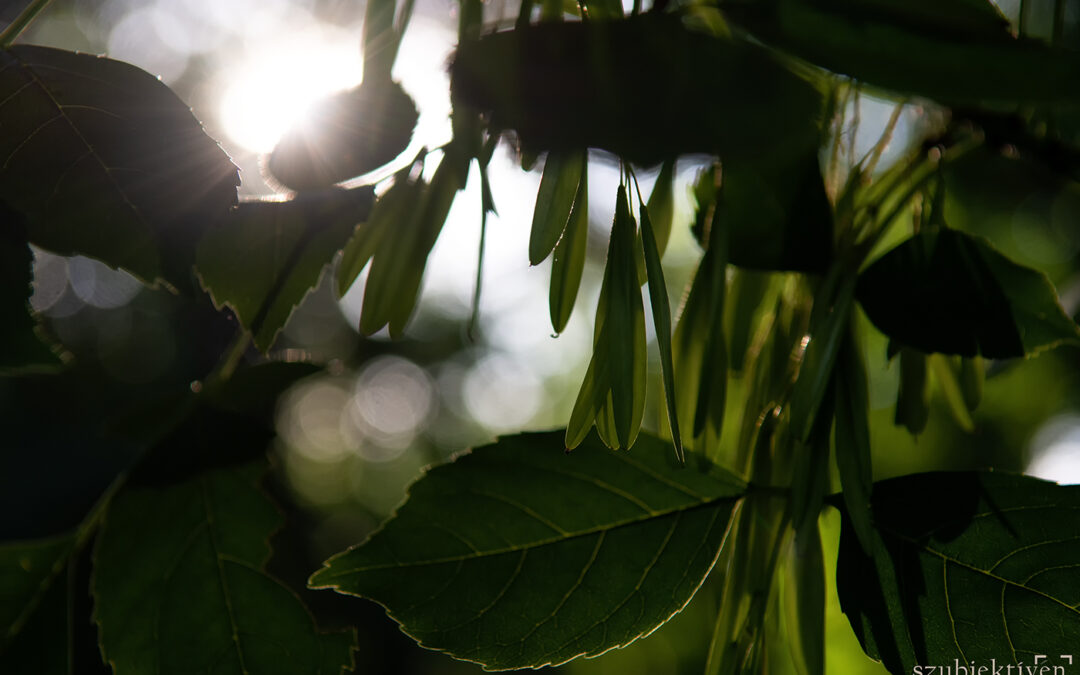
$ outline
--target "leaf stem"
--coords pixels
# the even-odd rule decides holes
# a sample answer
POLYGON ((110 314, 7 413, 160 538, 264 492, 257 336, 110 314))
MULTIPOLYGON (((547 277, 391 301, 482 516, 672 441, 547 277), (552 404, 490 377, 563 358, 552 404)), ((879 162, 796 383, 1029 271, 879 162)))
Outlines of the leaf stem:
POLYGON ((204 388, 209 389, 219 386, 229 380, 239 365, 252 339, 252 333, 240 327, 234 340, 223 354, 222 358, 214 369, 206 378, 204 388))
POLYGON ((6 49, 26 30, 37 17, 51 2, 51 0, 31 0, 30 4, 17 16, 13 22, 6 27, 0 35, 0 48, 6 49))

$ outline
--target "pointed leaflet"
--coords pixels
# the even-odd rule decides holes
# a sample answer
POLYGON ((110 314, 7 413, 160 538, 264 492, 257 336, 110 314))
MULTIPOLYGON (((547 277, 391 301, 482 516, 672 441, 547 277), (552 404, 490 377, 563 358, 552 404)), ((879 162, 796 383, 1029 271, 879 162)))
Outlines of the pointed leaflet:
POLYGON ((1035 104, 1074 103, 1079 99, 1075 88, 1061 87, 1060 82, 1075 81, 1080 73, 1080 58, 1073 52, 1052 49, 1042 41, 1012 36, 1008 22, 989 1, 947 0, 875 0, 869 3, 864 0, 774 0, 765 4, 725 7, 725 15, 750 29, 758 38, 824 68, 898 93, 929 97, 953 105, 1030 103, 1035 104))
POLYGON ((21 216, 8 208, 0 201, 0 327, 0 374, 35 372, 54 370, 62 365, 61 359, 42 339, 38 332, 38 323, 31 314, 29 299, 32 292, 31 284, 33 276, 33 255, 27 243, 21 216))
POLYGON ((859 276, 857 298, 876 327, 892 339, 922 351, 999 358, 1029 355, 1063 344, 1080 344, 1080 329, 1065 313, 1049 280, 1041 272, 1013 263, 981 238, 947 228, 927 228, 882 256, 859 276))
POLYGON ((364 301, 360 322, 360 331, 368 336, 388 325, 392 337, 400 336, 415 307, 428 257, 442 229, 457 191, 464 186, 465 180, 459 173, 460 150, 451 144, 447 147, 430 185, 419 189, 416 201, 410 207, 402 206, 403 221, 394 225, 394 236, 382 238, 375 253, 365 288, 364 301))
POLYGON ((873 508, 876 533, 875 566, 854 540, 849 519, 845 518, 836 577, 841 604, 867 654, 883 661, 892 673, 910 672, 915 664, 988 662, 994 658, 998 664, 1033 663, 1035 653, 1047 655, 1046 666, 1063 665, 1061 654, 1072 654, 1080 640, 1080 583, 1075 572, 1080 546, 1076 533, 1076 514, 1080 507, 1080 487, 1056 485, 1029 477, 999 473, 968 472, 919 474, 875 483, 873 508), (882 572, 896 580, 878 583, 882 572))
POLYGON ((849 333, 842 343, 837 360, 835 375, 835 460, 840 478, 843 499, 855 533, 864 550, 871 551, 873 539, 870 504, 873 481, 868 413, 869 409, 867 378, 858 343, 853 332, 849 333))
POLYGON ((176 287, 186 286, 199 234, 236 204, 237 168, 202 128, 187 106, 156 78, 128 64, 94 56, 41 47, 19 45, 0 52, 0 128, 0 199, 26 216, 31 243, 62 254, 83 254, 128 270, 148 282, 163 278, 176 287))
POLYGON ((333 557, 311 578, 311 585, 370 598, 385 606, 404 631, 424 646, 498 670, 561 663, 581 655, 594 656, 648 634, 687 604, 716 560, 742 483, 721 470, 678 469, 670 462, 666 443, 643 434, 632 453, 611 453, 593 436, 572 454, 562 452, 561 432, 510 436, 430 471, 411 487, 408 500, 389 521, 364 544, 333 557))
POLYGON ((111 506, 95 550, 93 590, 102 651, 116 675, 158 675, 205 672, 259 675, 303 673, 337 675, 352 664, 353 636, 344 633, 320 635, 298 597, 262 569, 270 553, 267 539, 280 523, 280 516, 256 485, 265 465, 258 463, 202 473, 177 484, 131 486, 118 495, 111 506))
POLYGON ((553 152, 548 154, 538 192, 533 217, 529 245, 529 259, 531 265, 536 265, 543 261, 555 247, 567 226, 568 221, 586 166, 582 159, 584 151, 579 150, 568 152, 553 152))
POLYGON ((366 219, 373 197, 370 187, 353 190, 334 190, 301 196, 287 202, 245 202, 208 232, 198 246, 197 271, 203 287, 208 290, 218 308, 227 307, 233 310, 241 324, 252 333, 255 345, 264 353, 270 348, 296 306, 319 283, 324 269, 353 233, 357 223, 366 219))
POLYGON ((582 156, 581 176, 573 206, 563 235, 555 249, 552 266, 549 303, 552 326, 556 333, 561 333, 569 320, 578 292, 586 258, 588 235, 588 201, 587 156, 582 156))
POLYGON ((636 226, 630 214, 625 187, 620 184, 617 195, 616 209, 608 251, 608 257, 596 312, 593 355, 573 410, 567 432, 567 447, 572 449, 595 420, 601 439, 612 449, 629 449, 635 441, 644 411, 645 386, 647 362, 643 305, 636 267, 636 226))
POLYGON ((671 337, 671 322, 669 301, 658 248, 654 231, 652 227, 648 207, 643 204, 640 209, 641 233, 646 271, 648 276, 649 293, 660 356, 668 420, 677 457, 681 462, 685 462, 677 412, 671 337))
POLYGON ((808 527, 793 537, 783 562, 782 581, 784 620, 789 646, 793 660, 800 666, 796 671, 808 675, 825 675, 825 572, 821 537, 816 517, 812 527, 808 527))
POLYGON ((417 210, 417 205, 423 196, 425 183, 421 180, 413 182, 408 179, 411 166, 395 175, 393 185, 379 197, 365 222, 357 227, 356 231, 342 251, 342 258, 337 270, 337 293, 339 298, 345 294, 380 247, 384 238, 396 229, 400 231, 411 231, 410 223, 417 210))
POLYGON ((675 161, 669 159, 663 163, 652 192, 649 197, 646 205, 651 217, 658 254, 662 258, 669 241, 674 219, 674 197, 673 190, 675 161))

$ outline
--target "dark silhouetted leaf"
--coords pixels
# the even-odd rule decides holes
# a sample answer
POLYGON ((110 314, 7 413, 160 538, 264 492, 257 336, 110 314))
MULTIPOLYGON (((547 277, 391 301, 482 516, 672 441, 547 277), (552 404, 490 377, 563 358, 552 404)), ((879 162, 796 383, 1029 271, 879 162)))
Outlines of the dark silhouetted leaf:
POLYGON ((815 148, 797 164, 771 169, 760 169, 752 165, 724 162, 722 174, 722 186, 716 201, 717 216, 723 219, 729 232, 731 264, 761 270, 783 270, 821 273, 827 270, 832 257, 833 239, 832 209, 826 195, 815 148))
POLYGON ((984 378, 984 366, 983 359, 979 357, 961 358, 960 386, 963 399, 969 411, 974 412, 981 401, 984 378))
POLYGON ((491 113, 491 122, 498 128, 515 130, 526 147, 536 150, 574 150, 586 147, 603 148, 636 163, 653 164, 684 153, 704 152, 766 164, 782 164, 818 146, 818 119, 821 113, 821 96, 814 88, 781 65, 767 51, 749 43, 714 37, 686 28, 677 16, 650 13, 613 21, 549 22, 461 42, 452 67, 452 91, 455 99, 491 113), (649 96, 640 96, 642 83, 648 83, 649 96))
POLYGON ((1060 85, 1080 77, 1080 54, 1052 49, 1042 41, 1013 37, 1006 21, 989 2, 962 0, 908 2, 903 0, 773 0, 766 2, 724 6, 726 16, 748 27, 758 37, 817 65, 899 93, 930 97, 947 104, 1075 103, 1080 97, 1076 89, 1060 85))
POLYGON ((205 392, 214 407, 227 412, 254 416, 268 419, 272 416, 279 396, 297 381, 322 371, 321 367, 312 363, 302 362, 273 361, 241 369, 218 387, 205 392))
POLYGON ((1080 506, 1080 488, 1054 484, 1023 476, 994 473, 934 473, 911 475, 874 484, 873 512, 876 531, 872 561, 859 545, 845 516, 836 577, 840 602, 866 652, 896 673, 911 673, 915 664, 989 663, 992 658, 999 664, 1033 663, 1034 654, 1047 655, 1046 665, 1063 664, 1061 654, 1072 654, 1080 640, 1080 588, 1075 571, 1080 548, 1076 534, 1076 513, 1080 506))
POLYGON ((306 673, 337 675, 352 665, 353 636, 347 633, 320 634, 297 596, 262 569, 270 553, 267 541, 282 519, 256 485, 265 467, 260 463, 203 473, 188 480, 166 486, 129 487, 115 498, 99 537, 94 560, 93 592, 103 654, 117 675, 208 672, 245 674, 306 673))
POLYGON ((316 104, 306 118, 284 136, 274 149, 267 162, 267 168, 272 177, 287 187, 297 191, 320 190, 353 177, 370 172, 390 162, 408 147, 419 114, 412 99, 396 82, 376 78, 350 90, 335 93, 316 104))
POLYGON ((767 304, 766 300, 771 284, 771 277, 766 273, 743 269, 735 269, 731 275, 730 288, 730 301, 726 304, 730 365, 732 372, 741 372, 746 362, 748 348, 761 317, 761 312, 767 304))
POLYGON ((564 234, 555 249, 552 265, 552 272, 549 299, 550 316, 555 333, 561 333, 570 318, 578 292, 586 258, 588 237, 588 202, 587 157, 583 155, 580 181, 564 234))
POLYGON ((430 471, 410 488, 409 498, 392 519, 365 543, 331 558, 311 579, 311 586, 367 597, 385 606, 404 631, 426 647, 495 669, 541 666, 599 654, 648 634, 687 604, 718 557, 737 498, 743 489, 740 481, 723 471, 674 468, 666 442, 643 435, 630 453, 611 453, 593 435, 572 454, 564 454, 561 431, 508 437, 430 471))
POLYGON ((0 372, 5 374, 54 371, 63 364, 56 352, 43 341, 38 324, 31 314, 29 299, 32 292, 31 282, 33 277, 33 255, 27 243, 21 216, 10 210, 0 201, 0 327, 0 372))
POLYGON ((295 307, 318 284, 324 269, 352 235, 357 223, 366 219, 374 197, 370 187, 347 191, 335 190, 313 195, 304 195, 287 202, 246 202, 207 233, 198 247, 197 270, 202 286, 209 291, 217 308, 230 307, 245 328, 251 332, 255 344, 263 353, 269 349, 295 307))
POLYGON ((534 210, 529 245, 529 256, 530 264, 537 265, 545 259, 555 247, 566 228, 575 200, 575 196, 579 194, 579 185, 587 165, 582 158, 584 151, 565 152, 552 152, 547 156, 534 210))
POLYGON ((342 258, 337 270, 337 293, 339 297, 344 296, 379 248, 386 234, 396 228, 405 229, 417 210, 417 204, 423 196, 426 184, 421 180, 413 182, 408 179, 408 169, 396 174, 392 187, 379 197, 365 222, 358 226, 353 236, 343 249, 342 258))
POLYGON ((927 355, 919 350, 901 347, 899 355, 900 380, 894 419, 895 424, 904 426, 910 433, 917 435, 924 430, 928 420, 930 403, 927 355))
POLYGON ((128 270, 150 283, 162 278, 178 288, 188 287, 195 246, 205 228, 225 215, 236 202, 237 169, 175 94, 156 78, 128 64, 94 56, 41 47, 20 45, 0 52, 0 125, 5 129, 0 142, 0 200, 26 215, 30 242, 61 254, 84 254, 128 270))
POLYGON ((926 229, 885 254, 860 275, 857 296, 871 321, 890 338, 923 351, 998 358, 1024 356, 1065 343, 1080 344, 1080 328, 1063 312, 1054 289, 1045 275, 1010 261, 982 239, 951 229, 926 229))
POLYGON ((646 205, 641 205, 640 211, 641 225, 641 238, 643 245, 644 258, 649 287, 649 293, 660 358, 668 422, 676 455, 681 462, 685 462, 677 412, 672 345, 672 331, 670 305, 656 238, 651 222, 649 211, 646 205))

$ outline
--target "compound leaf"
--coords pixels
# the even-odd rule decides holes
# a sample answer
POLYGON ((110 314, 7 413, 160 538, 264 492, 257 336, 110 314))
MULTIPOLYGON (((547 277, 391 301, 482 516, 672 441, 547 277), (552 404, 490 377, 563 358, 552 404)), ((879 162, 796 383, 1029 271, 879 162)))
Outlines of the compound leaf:
POLYGON ((116 675, 207 672, 258 675, 305 673, 337 675, 352 665, 353 636, 347 633, 321 634, 314 628, 311 617, 294 594, 262 569, 270 553, 268 538, 281 522, 278 513, 256 485, 266 465, 255 463, 197 474, 193 479, 167 485, 130 486, 115 498, 100 534, 94 558, 93 592, 103 654, 116 675))
POLYGON ((157 78, 124 62, 38 46, 19 45, 0 52, 0 168, 0 199, 26 216, 30 242, 61 254, 83 254, 126 269, 148 282, 162 279, 179 288, 188 284, 198 235, 235 205, 239 172, 215 141, 206 135, 188 107, 157 78))
POLYGON ((371 539, 330 559, 311 579, 310 586, 366 597, 385 606, 404 631, 424 646, 495 669, 536 667, 599 654, 649 633, 688 603, 719 555, 737 499, 745 487, 739 480, 719 470, 676 469, 664 441, 642 434, 632 452, 609 452, 593 434, 572 454, 564 454, 561 431, 508 437, 434 469, 412 486, 408 500, 371 539))
POLYGON ((325 267, 352 236, 357 223, 365 220, 373 200, 372 189, 332 190, 283 202, 244 202, 224 220, 208 232, 198 247, 197 270, 200 280, 218 308, 230 307, 244 327, 251 332, 255 344, 263 353, 268 350, 298 304, 319 282, 325 267))
POLYGON ((1043 664, 1052 667, 1080 643, 1080 587, 1076 574, 1080 545, 1076 532, 1076 514, 1080 507, 1080 487, 1062 486, 1025 476, 986 472, 918 474, 875 483, 872 508, 876 535, 872 554, 863 552, 845 511, 837 574, 838 593, 842 607, 865 651, 895 673, 910 673, 916 664, 989 663, 992 658, 999 664, 1034 663, 1036 653, 1047 657, 1043 664))

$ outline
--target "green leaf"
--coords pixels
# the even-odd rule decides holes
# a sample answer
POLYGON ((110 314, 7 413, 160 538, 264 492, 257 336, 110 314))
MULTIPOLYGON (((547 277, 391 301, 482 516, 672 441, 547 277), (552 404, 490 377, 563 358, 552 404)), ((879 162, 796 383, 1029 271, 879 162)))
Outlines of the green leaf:
POLYGON ((368 173, 390 162, 408 147, 418 118, 417 109, 412 99, 397 83, 390 80, 387 73, 386 79, 374 77, 355 88, 335 93, 316 103, 304 120, 285 134, 270 155, 266 166, 272 177, 287 187, 299 191, 321 190, 350 178, 368 173))
MULTIPOLYGON (((337 270, 337 293, 339 298, 345 294, 377 251, 382 247, 387 234, 397 228, 401 231, 412 231, 411 223, 417 211, 417 202, 423 198, 425 183, 421 180, 413 182, 408 179, 408 171, 402 171, 395 176, 393 185, 375 202, 366 221, 359 226, 342 251, 342 258, 337 270)), ((395 245, 392 241, 384 246, 395 245)))
POLYGON ((971 357, 980 354, 991 359, 1031 355, 1062 344, 1080 344, 1080 329, 1065 313, 1049 280, 1041 272, 1016 264, 998 252, 984 239, 950 229, 929 227, 885 254, 860 275, 857 296, 872 323, 892 339, 925 352, 940 352, 971 357))
POLYGON ((0 324, 3 328, 0 332, 0 374, 12 374, 56 371, 63 363, 55 350, 42 339, 38 322, 32 315, 29 300, 32 293, 33 263, 33 254, 27 243, 21 216, 8 208, 0 201, 0 324))
POLYGON ((647 201, 647 207, 650 214, 656 242, 656 247, 660 257, 662 258, 669 241, 674 219, 674 196, 673 191, 675 160, 668 159, 663 163, 652 192, 647 201))
POLYGON ((943 395, 954 420, 961 429, 969 433, 974 431, 975 425, 965 401, 958 377, 958 357, 951 357, 940 354, 936 354, 928 356, 928 364, 930 369, 934 374, 939 390, 943 395))
POLYGON ((680 393, 677 402, 679 422, 682 428, 691 430, 695 450, 711 457, 719 442, 726 400, 727 366, 726 338, 723 332, 723 313, 726 291, 727 250, 726 235, 713 236, 714 244, 708 247, 694 275, 687 298, 673 336, 673 354, 675 377, 680 393))
POLYGON ((529 259, 531 265, 537 265, 545 259, 556 246, 568 225, 568 221, 586 169, 585 152, 580 150, 566 153, 555 152, 549 153, 546 160, 534 210, 529 245, 529 259))
POLYGON ((794 662, 800 666, 797 671, 806 675, 825 675, 825 580, 824 558, 820 533, 815 517, 812 527, 807 527, 794 536, 784 561, 783 574, 783 599, 789 646, 794 662))
POLYGON ((980 357, 961 358, 960 386, 963 399, 969 411, 974 412, 981 401, 984 378, 984 363, 980 357))
POLYGON ((989 2, 966 0, 908 2, 904 0, 775 0, 765 3, 725 6, 725 15, 749 28, 757 37, 821 67, 898 93, 928 97, 951 105, 1075 103, 1079 98, 1075 89, 1060 86, 1060 82, 1075 81, 1080 73, 1080 57, 1073 52, 1052 49, 1040 40, 1013 37, 1007 22, 989 2))
POLYGON ((806 442, 816 422, 819 408, 826 394, 836 360, 847 329, 854 296, 855 284, 842 261, 836 261, 815 294, 807 335, 803 338, 805 350, 791 397, 791 424, 797 440, 806 442))
POLYGON ((870 508, 873 479, 869 424, 869 407, 867 377, 855 335, 851 333, 843 340, 837 362, 835 377, 835 460, 840 479, 843 500, 856 535, 864 550, 872 550, 873 535, 870 508))
POLYGON ((593 355, 573 410, 567 433, 567 448, 572 450, 584 436, 594 419, 601 439, 612 449, 629 449, 635 442, 644 412, 647 362, 644 311, 637 271, 636 225, 630 213, 625 185, 618 187, 615 216, 609 242, 608 255, 595 318, 593 355))
POLYGON ((569 320, 578 292, 586 258, 588 235, 588 202, 587 155, 582 158, 581 176, 573 206, 563 235, 555 249, 552 265, 549 305, 552 325, 556 333, 561 333, 569 320))
POLYGON ((348 191, 335 190, 283 202, 246 202, 206 234, 198 248, 197 271, 200 281, 219 309, 227 307, 235 313, 242 326, 251 333, 256 346, 263 352, 268 351, 295 308, 320 281, 324 269, 352 235, 357 223, 367 218, 373 198, 370 187, 348 191))
POLYGON ((646 271, 648 276, 649 294, 660 356, 668 423, 671 431, 673 444, 679 461, 684 463, 685 459, 678 420, 672 346, 672 333, 670 305, 655 233, 652 226, 648 208, 644 204, 640 206, 641 234, 646 271))
POLYGON ((458 169, 459 151, 452 145, 447 147, 430 185, 424 186, 422 182, 402 193, 416 194, 411 206, 407 204, 387 216, 401 213, 402 219, 399 223, 388 222, 384 227, 391 228, 394 236, 382 237, 373 259, 365 288, 364 301, 360 322, 360 331, 368 336, 388 325, 391 336, 396 338, 402 334, 417 302, 424 270, 429 256, 440 233, 458 190, 464 188, 465 180, 458 169))
POLYGON ((30 242, 63 255, 83 254, 126 269, 149 283, 162 279, 179 289, 188 287, 195 246, 202 232, 235 205, 238 171, 218 145, 206 135, 188 107, 157 78, 124 62, 43 47, 19 45, 0 52, 0 125, 4 130, 0 143, 0 199, 26 216, 30 242))
POLYGON ((706 472, 672 465, 666 443, 643 434, 632 453, 611 453, 593 435, 572 454, 563 453, 561 431, 508 437, 432 470, 410 488, 409 499, 386 524, 365 543, 331 558, 309 584, 375 600, 422 646, 482 664, 492 670, 559 664, 581 655, 594 656, 650 633, 686 605, 710 570, 722 546, 737 498, 744 488, 740 480, 714 467, 706 472))
POLYGON ((1053 484, 1028 477, 998 473, 971 472, 918 474, 875 483, 873 506, 876 540, 872 562, 852 536, 851 520, 844 518, 837 574, 839 601, 865 651, 895 673, 911 673, 916 664, 988 663, 993 658, 999 664, 1032 663, 1035 654, 1047 655, 1046 666, 1063 665, 1060 655, 1073 653, 1080 640, 1080 590, 1075 573, 1078 548, 1075 513, 1080 507, 1080 488, 1053 484))
POLYGON ((724 220, 730 236, 730 262, 741 267, 761 270, 823 273, 827 270, 832 257, 833 241, 832 209, 825 192, 816 149, 812 148, 798 163, 788 166, 762 169, 746 163, 724 162, 721 186, 716 203, 719 218, 724 220))
POLYGON ((336 675, 351 667, 354 636, 348 633, 321 634, 294 593, 263 570, 270 553, 268 540, 282 518, 256 485, 266 465, 256 463, 198 474, 189 480, 169 485, 129 487, 115 498, 99 537, 94 558, 93 595, 103 654, 116 675, 207 672, 257 675, 300 672, 336 675))
POLYGON ((613 21, 549 22, 461 41, 451 69, 453 98, 488 113, 496 128, 515 130, 526 149, 566 151, 589 147, 603 148, 636 164, 651 165, 688 152, 718 154, 729 160, 753 161, 762 164, 784 163, 818 146, 822 98, 817 90, 778 62, 768 51, 748 42, 725 39, 689 29, 678 16, 651 12, 613 21), (649 96, 641 96, 642 83, 648 83, 649 96))
POLYGON ((761 320, 761 312, 768 304, 767 297, 772 285, 772 278, 769 274, 745 269, 735 269, 731 276, 729 296, 731 300, 726 303, 726 320, 729 349, 730 367, 732 371, 737 373, 742 371, 746 362, 748 349, 761 320))

